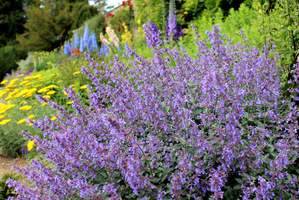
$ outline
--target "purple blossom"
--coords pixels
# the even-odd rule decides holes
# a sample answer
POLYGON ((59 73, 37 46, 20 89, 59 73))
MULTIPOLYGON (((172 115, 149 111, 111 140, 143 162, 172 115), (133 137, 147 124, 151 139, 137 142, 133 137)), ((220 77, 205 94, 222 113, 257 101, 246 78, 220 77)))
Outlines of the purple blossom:
POLYGON ((143 24, 143 28, 144 28, 147 41, 148 48, 154 47, 154 48, 158 47, 162 45, 162 42, 160 38, 161 36, 161 32, 158 28, 156 24, 152 22, 148 23, 150 24, 143 24))
POLYGON ((179 37, 184 36, 184 34, 181 27, 177 22, 175 11, 175 3, 171 0, 169 4, 169 11, 168 22, 166 28, 166 35, 168 40, 171 39, 175 40, 179 40, 179 37))

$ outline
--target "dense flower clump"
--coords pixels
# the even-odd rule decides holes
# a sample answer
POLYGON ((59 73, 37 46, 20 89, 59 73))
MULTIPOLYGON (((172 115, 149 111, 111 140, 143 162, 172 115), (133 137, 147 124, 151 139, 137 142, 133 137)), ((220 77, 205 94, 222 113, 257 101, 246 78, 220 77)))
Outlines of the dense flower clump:
POLYGON ((51 121, 49 117, 35 122, 30 120, 34 127, 43 129, 45 138, 41 139, 24 133, 31 141, 35 140, 39 144, 37 148, 55 167, 46 167, 40 162, 33 160, 31 166, 19 170, 35 185, 31 187, 12 180, 7 181, 10 187, 14 187, 20 199, 166 199, 220 199, 225 198, 240 199, 298 199, 298 181, 295 161, 298 155, 297 124, 298 109, 292 102, 281 100, 279 79, 276 70, 276 56, 265 50, 260 50, 246 46, 246 41, 233 46, 230 42, 224 43, 224 36, 219 33, 219 29, 216 25, 212 32, 207 32, 209 39, 200 41, 195 37, 198 52, 195 58, 188 55, 188 51, 182 47, 178 49, 161 48, 160 33, 153 25, 144 25, 148 44, 153 48, 154 58, 145 59, 127 47, 125 56, 132 61, 127 66, 115 55, 115 61, 101 68, 87 55, 93 74, 83 66, 82 71, 93 81, 93 85, 88 85, 90 105, 83 105, 72 89, 66 90, 75 112, 69 113, 63 108, 40 96, 40 100, 49 104, 60 111, 56 121, 51 121))

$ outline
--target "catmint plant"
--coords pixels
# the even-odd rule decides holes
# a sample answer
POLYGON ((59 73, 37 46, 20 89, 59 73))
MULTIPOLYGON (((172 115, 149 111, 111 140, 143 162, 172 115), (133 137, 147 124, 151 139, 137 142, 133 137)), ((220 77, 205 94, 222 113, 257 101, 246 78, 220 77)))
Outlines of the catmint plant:
POLYGON ((31 165, 24 168, 14 167, 28 179, 32 185, 27 185, 11 180, 6 181, 10 187, 14 187, 20 199, 224 199, 298 199, 298 109, 293 102, 283 99, 276 65, 277 55, 273 56, 267 50, 248 46, 245 41, 232 46, 231 40, 227 40, 216 25, 211 32, 206 32, 208 40, 199 40, 196 34, 194 42, 197 47, 197 55, 192 57, 183 46, 174 49, 161 47, 160 34, 153 25, 144 25, 147 40, 153 51, 154 57, 146 59, 127 46, 124 56, 131 61, 126 65, 116 54, 113 62, 98 64, 89 55, 85 54, 90 64, 80 70, 93 82, 88 86, 89 104, 85 106, 72 88, 64 89, 72 103, 73 113, 41 96, 37 96, 41 102, 46 102, 59 112, 57 116, 58 121, 52 121, 47 117, 38 121, 29 120, 34 126, 44 131, 44 139, 22 132, 28 139, 38 141, 37 150, 53 167, 46 166, 40 161, 32 160, 31 165))

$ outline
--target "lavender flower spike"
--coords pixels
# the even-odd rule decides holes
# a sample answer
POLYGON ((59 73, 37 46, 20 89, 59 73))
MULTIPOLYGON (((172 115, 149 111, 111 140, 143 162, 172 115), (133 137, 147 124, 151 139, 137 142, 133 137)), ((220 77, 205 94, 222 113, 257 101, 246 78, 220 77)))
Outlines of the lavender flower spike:
POLYGON ((145 31, 147 42, 148 48, 154 47, 154 48, 158 47, 162 45, 162 42, 160 38, 161 34, 161 31, 160 31, 155 23, 150 22, 149 25, 145 24, 143 24, 143 27, 145 31))
POLYGON ((169 7, 169 15, 168 19, 167 32, 167 38, 171 38, 173 35, 173 33, 176 27, 177 19, 176 21, 175 9, 175 5, 173 1, 174 0, 170 0, 169 7))

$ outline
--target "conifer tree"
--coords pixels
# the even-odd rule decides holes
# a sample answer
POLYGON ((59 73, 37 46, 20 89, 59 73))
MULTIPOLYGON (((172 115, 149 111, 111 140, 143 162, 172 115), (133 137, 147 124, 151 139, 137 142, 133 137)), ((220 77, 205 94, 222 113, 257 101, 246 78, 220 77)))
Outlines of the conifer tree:
POLYGON ((30 50, 52 50, 57 47, 59 47, 70 34, 72 26, 76 19, 77 15, 79 11, 83 6, 88 5, 88 1, 84 0, 78 1, 73 1, 49 0, 45 1, 37 0, 34 3, 24 7, 26 8, 28 21, 24 26, 27 30, 25 34, 17 36, 17 39, 21 46, 30 50))

